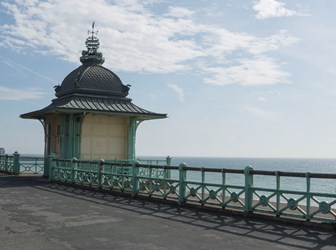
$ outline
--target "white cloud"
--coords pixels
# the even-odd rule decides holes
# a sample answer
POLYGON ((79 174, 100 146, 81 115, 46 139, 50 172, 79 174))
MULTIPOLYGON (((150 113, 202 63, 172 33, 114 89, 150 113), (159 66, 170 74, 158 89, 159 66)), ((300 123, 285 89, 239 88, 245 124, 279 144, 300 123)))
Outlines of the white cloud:
POLYGON ((271 18, 275 17, 294 16, 304 16, 308 14, 302 11, 298 11, 285 8, 285 3, 282 2, 277 0, 258 0, 260 1, 255 1, 253 8, 257 13, 256 14, 256 18, 261 19, 271 18))
MULTIPOLYGON (((35 53, 54 55, 64 60, 79 63, 80 50, 85 49, 84 44, 86 36, 85 32, 95 19, 101 43, 100 50, 106 59, 105 66, 119 71, 162 73, 192 70, 208 73, 214 72, 214 76, 205 78, 206 83, 215 83, 216 78, 223 79, 222 71, 228 66, 222 67, 222 63, 227 63, 233 53, 240 52, 236 57, 237 65, 229 68, 226 72, 230 72, 234 79, 231 83, 255 85, 267 83, 271 84, 283 82, 287 75, 275 61, 270 58, 266 64, 261 81, 257 81, 256 77, 262 73, 252 71, 261 69, 256 67, 250 67, 249 75, 254 77, 254 80, 246 81, 246 77, 237 75, 249 61, 255 61, 254 57, 262 57, 266 58, 265 54, 296 42, 296 39, 285 31, 281 31, 267 37, 258 37, 240 32, 233 32, 223 27, 202 24, 194 20, 194 11, 183 7, 170 6, 165 13, 156 16, 148 7, 161 1, 152 0, 145 3, 138 0, 116 1, 113 5, 110 1, 104 0, 93 1, 87 0, 78 1, 64 0, 47 0, 43 1, 31 0, 25 4, 20 3, 24 0, 2 2, 1 5, 15 21, 14 23, 0 25, 0 46, 35 53), (76 16, 72 13, 76 8, 76 16), (203 63, 205 67, 199 67, 203 63), (92 16, 92 20, 87 19, 92 16)), ((225 83, 229 82, 226 78, 225 83)))
POLYGON ((183 103, 184 101, 184 90, 182 88, 175 84, 167 84, 168 87, 174 91, 177 95, 180 102, 183 103))
POLYGON ((100 32, 101 48, 107 63, 115 69, 129 71, 160 72, 170 72, 189 69, 183 62, 202 56, 202 52, 194 41, 175 37, 181 33, 189 33, 188 29, 193 30, 194 23, 186 19, 179 19, 153 16, 139 1, 121 1, 114 5, 104 0, 96 1, 84 0, 79 3, 75 1, 55 1, 49 0, 26 6, 20 6, 7 2, 1 3, 15 19, 15 23, 2 25, 3 39, 2 44, 17 49, 29 50, 38 53, 44 53, 53 54, 68 61, 79 62, 80 50, 84 49, 85 31, 90 27, 90 23, 96 18, 96 26, 100 32), (76 8, 76 16, 72 15, 76 8), (88 16, 92 16, 92 20, 88 20, 88 16))
POLYGON ((205 79, 205 83, 219 86, 231 84, 239 84, 243 86, 266 85, 270 85, 278 83, 287 83, 290 81, 288 80, 289 74, 286 72, 281 70, 278 64, 276 64, 272 58, 266 57, 256 57, 258 58, 248 59, 248 58, 240 60, 237 65, 226 67, 210 67, 204 70, 208 73, 205 79))
POLYGON ((37 89, 30 88, 26 89, 14 89, 2 86, 0 86, 0 100, 14 100, 16 101, 21 100, 38 99, 42 98, 45 93, 42 92, 37 89))
POLYGON ((279 118, 277 114, 273 112, 269 111, 259 108, 251 106, 245 106, 244 109, 247 112, 251 115, 259 119, 260 119, 271 122, 278 122, 279 120, 279 118))
POLYGON ((166 15, 166 16, 171 17, 182 18, 186 17, 188 18, 192 17, 192 16, 194 12, 186 8, 178 7, 171 7, 170 6, 169 11, 166 15))

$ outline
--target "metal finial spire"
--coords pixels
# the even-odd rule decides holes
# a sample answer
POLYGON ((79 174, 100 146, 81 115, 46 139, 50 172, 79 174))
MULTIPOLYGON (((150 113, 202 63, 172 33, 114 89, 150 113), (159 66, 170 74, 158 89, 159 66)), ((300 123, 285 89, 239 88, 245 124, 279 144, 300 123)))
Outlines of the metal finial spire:
POLYGON ((87 33, 92 35, 88 37, 86 41, 86 45, 89 54, 94 54, 96 53, 100 43, 99 44, 99 40, 95 35, 99 34, 98 33, 98 31, 94 31, 95 21, 92 24, 92 30, 87 33))
POLYGON ((88 30, 88 34, 89 36, 86 40, 85 44, 87 48, 87 50, 86 51, 82 51, 82 56, 80 59, 82 63, 100 63, 100 64, 104 63, 104 59, 102 55, 102 53, 98 52, 98 49, 100 44, 99 40, 96 36, 98 33, 99 32, 94 30, 95 26, 95 20, 92 24, 92 28, 90 32, 90 30, 88 30))
POLYGON ((93 38, 95 34, 96 36, 98 33, 98 31, 94 31, 95 21, 92 23, 92 30, 90 30, 92 31, 88 30, 88 34, 91 34, 92 39, 93 38))

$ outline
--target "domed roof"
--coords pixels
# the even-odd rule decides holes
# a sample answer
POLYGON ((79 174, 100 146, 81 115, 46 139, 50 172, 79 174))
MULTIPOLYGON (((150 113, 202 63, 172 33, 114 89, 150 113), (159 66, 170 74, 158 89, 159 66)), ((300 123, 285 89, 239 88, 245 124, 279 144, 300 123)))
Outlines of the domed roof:
POLYGON ((100 52, 97 51, 99 47, 99 39, 94 35, 95 33, 92 29, 91 36, 87 37, 86 44, 87 50, 82 51, 82 55, 80 58, 82 65, 66 76, 61 85, 55 86, 56 97, 62 97, 71 94, 80 94, 105 96, 118 97, 124 98, 128 95, 129 87, 124 85, 116 74, 102 66, 105 60, 100 52))
POLYGON ((56 87, 56 96, 59 97, 66 95, 75 93, 82 94, 86 93, 92 95, 104 95, 119 97, 125 97, 128 95, 129 87, 122 84, 122 83, 119 77, 111 71, 100 64, 94 64, 84 64, 76 69, 66 76, 61 85, 56 87))

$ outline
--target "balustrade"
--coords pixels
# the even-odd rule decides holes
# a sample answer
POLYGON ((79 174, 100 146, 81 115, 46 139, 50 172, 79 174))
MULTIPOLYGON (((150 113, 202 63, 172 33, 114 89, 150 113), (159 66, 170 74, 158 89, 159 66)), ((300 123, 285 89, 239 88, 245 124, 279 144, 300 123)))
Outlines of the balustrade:
POLYGON ((287 172, 271 171, 258 171, 249 166, 244 169, 234 169, 202 168, 190 167, 183 163, 177 166, 143 164, 137 161, 82 161, 75 159, 69 160, 53 159, 51 161, 51 173, 49 178, 56 181, 69 182, 80 185, 90 186, 95 188, 127 193, 133 196, 145 196, 160 199, 175 201, 179 204, 187 203, 240 211, 247 215, 253 213, 269 214, 279 217, 283 216, 303 219, 309 221, 336 222, 336 194, 331 192, 311 190, 312 180, 320 179, 320 181, 331 180, 336 183, 336 174, 287 172), (294 182, 300 181, 305 184, 298 189, 285 187, 289 177, 294 178, 294 182), (272 178, 267 187, 260 181, 268 178, 272 178))
POLYGON ((54 155, 49 156, 48 161, 40 157, 25 157, 16 152, 12 155, 6 155, 0 156, 0 171, 12 174, 43 174, 45 161, 49 166, 49 180, 76 184, 95 188, 127 193, 133 196, 146 196, 161 199, 175 201, 179 204, 188 203, 240 211, 247 215, 251 213, 257 213, 273 215, 279 217, 283 216, 303 219, 308 221, 312 220, 336 223, 336 193, 331 190, 327 191, 318 188, 327 182, 332 182, 332 186, 336 187, 336 174, 322 173, 311 173, 255 170, 249 166, 244 169, 230 169, 190 167, 183 163, 178 166, 170 166, 170 157, 163 161, 144 160, 132 161, 128 160, 122 161, 86 161, 75 159, 55 159, 54 155))
POLYGON ((16 152, 12 155, 4 155, 0 156, 0 172, 17 175, 22 174, 42 174, 44 169, 45 159, 41 157, 21 156, 18 152, 16 152))

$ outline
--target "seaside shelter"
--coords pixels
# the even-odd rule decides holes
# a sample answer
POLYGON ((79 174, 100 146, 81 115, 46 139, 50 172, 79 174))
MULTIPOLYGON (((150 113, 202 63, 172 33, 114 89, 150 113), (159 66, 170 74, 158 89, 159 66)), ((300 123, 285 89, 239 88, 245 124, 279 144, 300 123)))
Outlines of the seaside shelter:
MULTIPOLYGON (((93 23, 91 34, 86 40, 86 50, 82 51, 82 55, 80 58, 81 65, 66 76, 61 84, 54 87, 56 98, 52 100, 51 104, 43 109, 23 114, 19 117, 26 119, 35 119, 40 120, 44 127, 45 143, 45 148, 44 153, 46 157, 52 153, 58 158, 69 159, 74 157, 85 160, 97 160, 101 159, 110 160, 122 160, 126 159, 130 160, 135 159, 135 147, 136 129, 141 122, 146 120, 166 118, 166 114, 152 112, 142 108, 134 104, 131 99, 127 97, 130 89, 130 85, 124 85, 118 76, 110 70, 102 66, 105 60, 102 54, 98 50, 100 43, 94 31, 94 25, 93 23)), ((48 169, 45 169, 44 175, 48 176, 48 169)))

